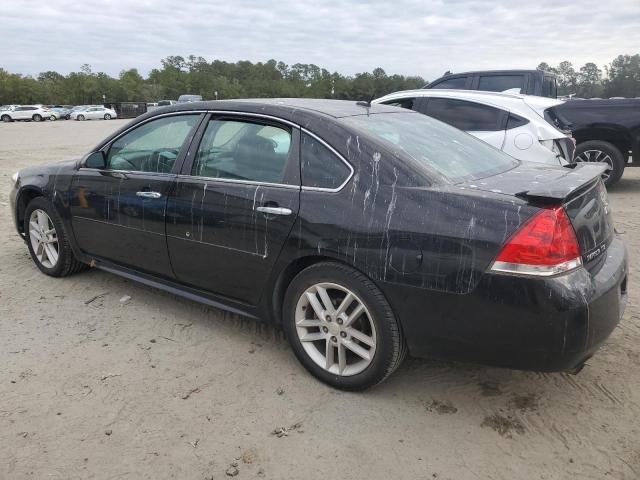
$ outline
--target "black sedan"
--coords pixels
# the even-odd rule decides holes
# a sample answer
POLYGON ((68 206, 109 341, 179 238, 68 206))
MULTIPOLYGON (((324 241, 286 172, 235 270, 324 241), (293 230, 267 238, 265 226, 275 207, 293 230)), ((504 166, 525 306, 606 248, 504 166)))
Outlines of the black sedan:
POLYGON ((626 248, 614 232, 600 165, 579 164, 574 169, 523 164, 462 132, 423 115, 394 107, 341 101, 284 99, 274 100, 202 102, 168 106, 143 115, 113 134, 80 160, 24 169, 15 175, 11 203, 16 225, 40 271, 55 277, 66 276, 89 265, 226 310, 281 324, 299 361, 316 377, 340 389, 362 389, 382 381, 400 365, 407 351, 414 356, 442 356, 516 368, 550 371, 579 369, 616 326, 624 310, 627 282, 626 248))

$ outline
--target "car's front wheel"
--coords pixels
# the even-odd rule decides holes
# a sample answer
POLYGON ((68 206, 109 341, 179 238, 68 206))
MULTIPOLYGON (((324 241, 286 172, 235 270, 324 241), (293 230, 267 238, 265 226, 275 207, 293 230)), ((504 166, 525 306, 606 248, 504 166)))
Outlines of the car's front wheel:
POLYGON ((341 264, 326 262, 313 265, 300 272, 292 281, 285 296, 283 326, 296 356, 308 371, 322 381, 336 388, 347 390, 362 390, 381 382, 400 365, 405 355, 405 345, 401 330, 390 306, 382 293, 372 281, 356 270, 341 264))
POLYGON ((1 120, 6 123, 13 121, 12 120, 10 116, 5 114, 0 117, 0 121, 1 120))
POLYGON ((25 211, 24 229, 30 254, 37 267, 45 274, 56 277, 63 277, 78 272, 86 266, 77 260, 74 255, 62 222, 56 211, 44 197, 36 197, 28 205, 25 211))
POLYGON ((42 116, 38 114, 34 114, 32 117, 33 121, 38 122, 42 121, 42 116))
POLYGON ((105 114, 104 116, 104 120, 109 120, 111 119, 111 115, 109 114, 105 114))
POLYGON ((84 121, 85 119, 84 115, 79 115, 75 118, 79 121, 84 121))

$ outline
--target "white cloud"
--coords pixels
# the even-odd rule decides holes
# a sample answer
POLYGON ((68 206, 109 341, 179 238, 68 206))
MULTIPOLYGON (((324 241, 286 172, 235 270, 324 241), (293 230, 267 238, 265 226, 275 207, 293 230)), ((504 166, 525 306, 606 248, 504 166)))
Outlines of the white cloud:
POLYGON ((270 2, 251 0, 232 0, 225 2, 201 0, 177 2, 173 0, 50 0, 46 6, 39 0, 1 0, 0 5, 0 66, 10 71, 34 74, 47 70, 66 72, 77 70, 81 64, 89 63, 93 69, 115 75, 122 69, 137 67, 143 74, 160 65, 160 60, 169 55, 197 55, 209 59, 264 61, 272 58, 289 63, 313 63, 348 75, 380 66, 390 73, 417 74, 432 80, 447 70, 456 71, 493 68, 534 68, 541 60, 553 64, 568 59, 577 67, 591 60, 601 66, 622 53, 634 54, 640 52, 640 5, 637 0, 588 1, 565 3, 549 0, 525 3, 502 0, 489 1, 479 0, 436 1, 400 0, 395 1, 327 0, 314 4, 289 0, 270 2))

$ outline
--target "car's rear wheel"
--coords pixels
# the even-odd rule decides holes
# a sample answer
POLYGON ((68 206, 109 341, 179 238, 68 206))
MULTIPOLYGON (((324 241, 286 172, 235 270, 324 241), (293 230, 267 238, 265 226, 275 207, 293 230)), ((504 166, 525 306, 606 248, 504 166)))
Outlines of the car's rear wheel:
POLYGON ((70 120, 71 116, 70 118, 70 115, 66 115, 64 118, 67 120, 70 120))
POLYGON ((77 118, 78 121, 84 121, 85 119, 84 115, 78 115, 77 118))
POLYGON ((28 205, 25 211, 24 229, 30 254, 37 267, 45 274, 56 277, 63 277, 78 272, 87 266, 78 261, 74 255, 62 222, 56 211, 44 197, 36 197, 28 205))
POLYGON ((347 390, 363 390, 382 381, 400 365, 405 355, 405 344, 400 328, 390 306, 382 293, 371 280, 359 272, 341 264, 327 262, 313 265, 300 272, 292 281, 285 296, 283 326, 296 356, 308 371, 322 381, 337 388, 347 390))
POLYGON ((50 121, 56 121, 57 119, 58 118, 54 115, 51 115, 49 118, 50 121))
POLYGON ((111 119, 111 115, 109 114, 105 114, 104 116, 104 120, 109 120, 111 119))
POLYGON ((40 122, 42 120, 42 116, 39 114, 34 114, 32 117, 33 121, 38 122, 40 122))
POLYGON ((12 120, 10 116, 5 114, 6 115, 2 115, 0 118, 2 121, 3 122, 8 123, 6 122, 11 122, 12 120))
POLYGON ((613 185, 618 182, 624 172, 625 164, 625 158, 621 151, 614 145, 608 142, 602 141, 589 141, 578 144, 574 157, 576 162, 600 162, 608 164, 610 168, 603 174, 603 180, 608 187, 613 185))

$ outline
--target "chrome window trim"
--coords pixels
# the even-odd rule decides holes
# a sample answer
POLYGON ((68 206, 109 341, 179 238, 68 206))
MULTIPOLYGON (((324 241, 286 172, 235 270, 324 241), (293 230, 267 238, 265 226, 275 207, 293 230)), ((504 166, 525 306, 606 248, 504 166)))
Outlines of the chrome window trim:
POLYGON ((249 185, 262 186, 285 188, 290 189, 299 190, 302 188, 298 185, 275 183, 246 180, 211 177, 198 176, 185 174, 177 175, 178 179, 183 180, 189 179, 190 180, 196 180, 202 182, 228 183, 249 185))
MULTIPOLYGON (((184 111, 170 112, 152 116, 136 124, 125 130, 95 151, 103 150, 106 146, 111 144, 132 130, 153 120, 164 117, 180 115, 199 114, 206 113, 216 115, 230 115, 270 120, 285 124, 291 127, 296 128, 305 133, 313 137, 327 148, 340 160, 349 168, 349 174, 341 185, 335 188, 315 187, 303 186, 301 177, 299 185, 295 185, 254 181, 231 179, 224 179, 212 177, 206 177, 168 173, 158 173, 158 175, 174 175, 181 179, 191 178, 201 181, 211 181, 223 183, 232 183, 252 185, 277 187, 307 191, 313 191, 335 193, 341 191, 352 178, 355 171, 352 165, 334 148, 319 136, 298 124, 279 117, 264 114, 229 110, 203 110, 188 110, 184 111)), ((86 159, 80 164, 80 169, 102 172, 109 172, 129 174, 141 173, 146 174, 154 174, 157 172, 130 171, 124 170, 95 169, 83 166, 86 159)))
POLYGON ((91 167, 86 167, 81 165, 78 170, 87 171, 92 171, 104 173, 118 173, 128 175, 133 175, 140 174, 156 176, 171 177, 175 177, 178 175, 174 173, 157 172, 138 170, 128 170, 106 169, 99 169, 91 167))

